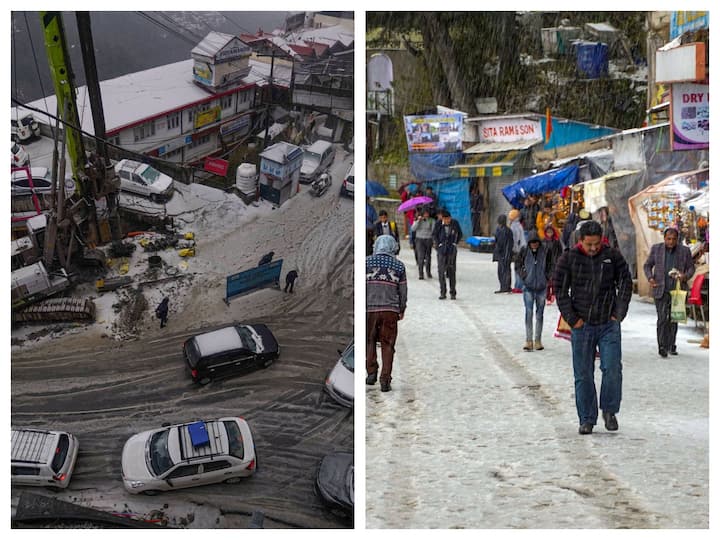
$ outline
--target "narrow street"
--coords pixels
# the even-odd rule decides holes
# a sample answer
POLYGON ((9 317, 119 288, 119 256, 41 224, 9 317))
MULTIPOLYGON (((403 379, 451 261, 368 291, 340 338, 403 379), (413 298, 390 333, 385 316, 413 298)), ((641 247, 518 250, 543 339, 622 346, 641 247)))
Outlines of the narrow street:
MULTIPOLYGON (((698 347, 702 334, 692 323, 679 326, 677 357, 662 358, 657 355, 654 306, 633 296, 628 317, 622 324, 624 383, 618 433, 607 432, 600 421, 591 437, 577 434, 570 342, 552 336, 559 316, 555 305, 546 306, 542 351, 524 352, 524 309, 521 294, 492 294, 497 288, 496 267, 489 254, 458 250, 458 300, 438 300, 439 289, 433 253, 433 280, 418 281, 416 263, 406 241, 399 256, 408 269, 408 308, 399 329, 393 373, 393 392, 381 393, 378 385, 368 388, 366 449, 367 528, 708 528, 709 518, 708 495, 708 350, 698 347)), ((599 367, 595 373, 599 391, 599 367)))

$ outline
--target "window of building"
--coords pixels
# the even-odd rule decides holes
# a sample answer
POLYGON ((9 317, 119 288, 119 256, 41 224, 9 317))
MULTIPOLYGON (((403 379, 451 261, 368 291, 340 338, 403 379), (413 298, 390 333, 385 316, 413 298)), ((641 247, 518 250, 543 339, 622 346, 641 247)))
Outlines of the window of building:
POLYGON ((155 125, 154 121, 152 121, 137 127, 135 127, 133 131, 134 135, 134 142, 140 141, 155 135, 155 125))
POLYGON ((180 123, 180 117, 179 113, 174 113, 167 116, 167 129, 169 130, 178 128, 180 123))
POLYGON ((108 143, 112 144, 110 145, 120 146, 120 137, 121 136, 118 135, 108 138, 108 143))
POLYGON ((193 109, 188 109, 187 112, 188 123, 189 125, 193 125, 195 116, 195 110, 193 109))
POLYGON ((191 143, 190 148, 195 148, 201 146, 210 142, 210 135, 204 135, 202 136, 197 138, 191 143))
POLYGON ((162 156, 164 160, 165 159, 174 161, 178 161, 181 159, 182 153, 182 148, 178 148, 176 149, 166 153, 162 156))
POLYGON ((229 95, 222 98, 221 99, 221 107, 223 110, 230 109, 232 108, 233 102, 233 95, 229 95))
POLYGON ((250 92, 248 91, 244 91, 246 92, 242 92, 238 93, 238 103, 243 104, 249 101, 250 97, 250 92))

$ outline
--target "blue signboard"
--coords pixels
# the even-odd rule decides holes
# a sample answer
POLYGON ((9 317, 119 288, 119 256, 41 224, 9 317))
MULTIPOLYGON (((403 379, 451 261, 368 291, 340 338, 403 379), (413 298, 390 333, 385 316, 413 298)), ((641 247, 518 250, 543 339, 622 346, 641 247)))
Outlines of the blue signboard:
POLYGON ((686 32, 709 27, 709 12, 705 11, 671 11, 670 32, 670 39, 672 40, 686 32))
POLYGON ((226 277, 226 301, 233 297, 255 289, 270 285, 274 285, 279 287, 279 283, 283 260, 278 258, 278 260, 226 277))

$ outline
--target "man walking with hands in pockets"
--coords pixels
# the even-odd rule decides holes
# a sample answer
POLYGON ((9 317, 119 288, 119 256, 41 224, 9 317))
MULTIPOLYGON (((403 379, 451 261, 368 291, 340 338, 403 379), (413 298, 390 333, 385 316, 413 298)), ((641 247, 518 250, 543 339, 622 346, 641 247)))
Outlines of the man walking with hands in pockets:
POLYGON ((620 407, 622 387, 621 336, 620 323, 626 316, 632 293, 632 282, 627 263, 620 252, 602 243, 602 229, 599 223, 587 220, 579 229, 579 243, 561 256, 557 263, 553 279, 558 308, 572 330, 571 340, 576 402, 580 434, 591 434, 598 417, 598 403, 594 377, 595 350, 599 348, 602 379, 599 403, 606 429, 614 432, 619 428, 616 416, 620 407))

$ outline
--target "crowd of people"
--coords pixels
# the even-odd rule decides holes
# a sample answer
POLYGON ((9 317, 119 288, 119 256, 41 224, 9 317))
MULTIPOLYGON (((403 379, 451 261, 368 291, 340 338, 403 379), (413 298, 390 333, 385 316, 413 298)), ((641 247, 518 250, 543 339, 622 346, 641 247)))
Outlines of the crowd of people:
MULTIPOLYGON (((590 213, 582 209, 560 219, 550 200, 527 197, 523 207, 498 216, 492 260, 497 263, 498 293, 523 293, 525 313, 525 351, 544 351, 542 340, 545 306, 557 301, 561 321, 569 328, 575 386, 575 397, 580 435, 592 434, 600 410, 607 431, 619 430, 617 417, 622 394, 621 323, 627 314, 633 288, 629 267, 619 248, 607 208, 599 209, 599 220, 593 220, 590 213), (602 377, 599 399, 594 380, 595 361, 599 358, 602 377), (511 288, 511 264, 515 264, 515 282, 511 288)), ((398 321, 403 318, 407 304, 407 268, 396 257, 399 252, 400 236, 394 222, 390 222, 386 212, 381 212, 372 229, 372 253, 366 260, 367 290, 367 385, 377 382, 379 370, 382 391, 389 391, 398 321), (382 350, 382 369, 377 362, 376 343, 382 350)), ((672 292, 685 290, 695 268, 690 250, 678 242, 679 230, 669 226, 663 233, 664 241, 653 246, 643 268, 653 292, 657 314, 657 343, 659 356, 677 355, 677 323, 671 315, 672 292)), ((460 225, 447 210, 430 204, 416 208, 410 223, 408 240, 414 251, 419 279, 432 278, 431 260, 434 247, 441 299, 457 299, 456 280, 457 247, 463 237, 460 225)))

